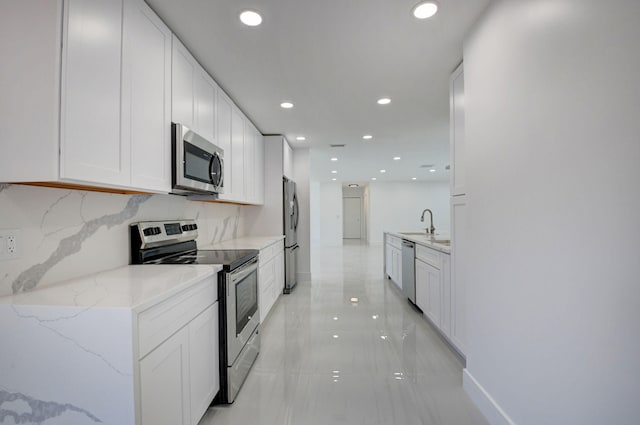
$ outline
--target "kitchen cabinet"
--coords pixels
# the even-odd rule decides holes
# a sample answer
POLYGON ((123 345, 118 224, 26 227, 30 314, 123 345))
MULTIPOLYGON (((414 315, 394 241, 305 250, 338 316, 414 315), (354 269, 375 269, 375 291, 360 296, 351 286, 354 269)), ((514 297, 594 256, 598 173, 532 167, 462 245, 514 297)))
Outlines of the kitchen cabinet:
POLYGON ((468 283, 464 267, 468 260, 468 254, 467 249, 468 245, 467 216, 468 212, 466 196, 457 196, 452 198, 451 206, 452 222, 451 244, 452 248, 451 257, 451 325, 450 338, 454 345, 463 353, 465 353, 466 347, 466 286, 468 283))
POLYGON ((171 116, 171 59, 172 35, 169 29, 149 7, 144 1, 140 0, 125 1, 123 23, 124 31, 122 85, 122 146, 131 146, 131 186, 141 188, 152 189, 159 192, 169 192, 171 188, 171 136, 170 132, 171 116))
POLYGON ((217 85, 186 48, 174 34, 173 38, 172 81, 172 121, 182 124, 216 145, 216 113, 217 85))
POLYGON ((60 146, 60 178, 125 186, 130 182, 130 144, 120 143, 121 121, 120 111, 121 101, 121 74, 123 1, 83 0, 65 1, 65 32, 63 36, 62 67, 60 146))
MULTIPOLYGON (((89 412, 104 423, 123 425, 196 425, 219 390, 219 355, 217 274, 212 266, 184 265, 158 265, 148 267, 128 266, 71 280, 12 297, 0 297, 0 337, 3 342, 2 359, 12 366, 2 374, 2 384, 12 391, 49 402, 60 400, 89 412)), ((80 423, 81 417, 62 415, 61 423, 80 423)), ((16 406, 2 405, 14 411, 16 406)))
POLYGON ((281 240, 260 250, 259 255, 258 283, 260 296, 259 303, 261 323, 265 320, 274 304, 282 293, 284 286, 284 242, 281 240))
POLYGON ((463 195, 467 192, 465 183, 466 177, 464 164, 465 160, 465 126, 464 103, 464 78, 463 63, 452 73, 450 80, 450 140, 451 162, 451 196, 463 195))
POLYGON ((170 338, 140 362, 140 403, 142 424, 175 425, 190 425, 190 413, 188 393, 189 387, 189 358, 188 354, 189 336, 187 329, 182 329, 170 338))
MULTIPOLYGON (((232 105, 231 118, 231 161, 232 183, 230 192, 225 194, 224 199, 227 199, 242 202, 245 198, 245 188, 244 177, 245 173, 244 144, 245 140, 244 135, 244 117, 240 110, 234 105, 232 105)), ((229 162, 224 163, 229 165, 229 162)))
POLYGON ((416 304, 431 321, 435 326, 440 327, 441 319, 441 285, 442 279, 440 270, 432 265, 417 258, 415 262, 416 286, 416 304))
POLYGON ((3 65, 4 82, 1 89, 13 105, 0 118, 4 142, 0 146, 0 182, 44 182, 55 185, 83 185, 123 190, 168 192, 168 136, 163 135, 167 131, 170 73, 167 63, 171 53, 167 50, 169 31, 142 0, 71 0, 63 1, 43 1, 13 2, 3 9, 0 25, 21 43, 3 44, 3 54, 13 60, 3 65), (30 87, 28 94, 23 87, 30 87))
POLYGON ((402 250, 401 246, 402 240, 392 235, 386 234, 385 264, 385 272, 396 286, 402 290, 402 250))
POLYGON ((224 170, 224 193, 220 195, 220 199, 232 199, 233 195, 232 164, 233 160, 232 143, 232 113, 233 101, 221 90, 219 90, 216 102, 217 120, 217 138, 218 146, 223 149, 225 165, 224 170))
POLYGON ((253 202, 256 195, 256 186, 255 182, 256 176, 256 169, 255 171, 256 163, 256 139, 252 124, 247 120, 244 121, 244 148, 243 152, 244 158, 244 181, 245 185, 244 194, 244 199, 248 202, 253 202))

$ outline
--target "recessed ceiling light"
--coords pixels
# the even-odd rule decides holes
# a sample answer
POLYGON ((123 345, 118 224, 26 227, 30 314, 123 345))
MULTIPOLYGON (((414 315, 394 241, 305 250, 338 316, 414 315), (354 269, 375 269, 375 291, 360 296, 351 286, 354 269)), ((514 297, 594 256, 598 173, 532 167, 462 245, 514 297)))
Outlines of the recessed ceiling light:
POLYGON ((337 181, 337 178, 332 178, 332 181, 337 181))
POLYGON ((364 135, 362 138, 366 140, 369 140, 373 138, 373 136, 371 135, 364 135))
POLYGON ((339 172, 336 170, 332 170, 331 172, 332 174, 336 174, 339 172))
POLYGON ((433 1, 426 1, 418 4, 413 8, 412 13, 415 18, 420 19, 426 19, 431 17, 435 15, 438 10, 438 6, 437 2, 433 1))
POLYGON ((339 338, 339 335, 335 334, 336 335, 333 335, 334 340, 335 339, 339 338))
POLYGON ((401 157, 397 156, 392 158, 394 159, 393 160, 397 161, 401 159, 401 157))
POLYGON ((387 338, 387 336, 385 335, 381 335, 380 338, 384 340, 388 339, 387 338))
MULTIPOLYGON (((333 318, 334 321, 337 321, 338 319, 337 315, 336 317, 335 315, 333 318)), ((335 373, 337 373, 336 371, 335 373)))
POLYGON ((412 180, 417 180, 417 178, 416 177, 412 177, 412 180))
POLYGON ((372 177, 371 179, 372 181, 376 181, 378 179, 376 177, 372 177))
POLYGON ((356 188, 360 186, 357 184, 349 184, 348 187, 352 188, 356 188))
POLYGON ((297 138, 296 136, 296 140, 301 141, 305 141, 306 139, 306 137, 302 136, 298 136, 297 138))
POLYGON ((293 103, 289 102, 284 102, 280 104, 281 107, 287 109, 293 108, 293 103))
POLYGON ((248 26, 257 26, 262 23, 262 19, 261 15, 257 12, 252 10, 245 10, 241 12, 239 17, 242 23, 248 26))
POLYGON ((338 158, 337 157, 333 157, 329 160, 334 161, 338 161, 338 158))
POLYGON ((382 98, 377 101, 378 104, 383 105, 389 104, 391 101, 391 99, 387 98, 382 98))
POLYGON ((351 297, 350 300, 352 303, 356 303, 360 300, 356 297, 351 297))
POLYGON ((380 172, 381 173, 386 173, 386 170, 385 169, 381 169, 380 172))
POLYGON ((434 173, 437 171, 434 169, 430 169, 429 172, 434 173))

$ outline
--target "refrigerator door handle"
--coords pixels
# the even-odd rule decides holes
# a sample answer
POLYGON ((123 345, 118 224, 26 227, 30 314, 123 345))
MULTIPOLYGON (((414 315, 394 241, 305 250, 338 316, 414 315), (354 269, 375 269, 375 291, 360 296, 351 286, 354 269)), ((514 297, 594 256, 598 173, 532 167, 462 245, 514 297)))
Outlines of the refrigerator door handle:
POLYGON ((299 220, 299 206, 296 193, 295 195, 294 193, 293 202, 294 200, 294 212, 295 220, 294 229, 297 229, 299 220))

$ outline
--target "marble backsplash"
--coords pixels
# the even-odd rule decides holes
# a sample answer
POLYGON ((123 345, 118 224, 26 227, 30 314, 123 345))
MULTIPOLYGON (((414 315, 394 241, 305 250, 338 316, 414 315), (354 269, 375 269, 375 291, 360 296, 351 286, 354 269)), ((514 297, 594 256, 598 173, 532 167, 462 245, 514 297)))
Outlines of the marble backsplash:
POLYGON ((0 184, 0 229, 18 229, 20 233, 19 243, 20 259, 0 260, 0 296, 26 291, 68 279, 114 268, 129 264, 129 224, 139 221, 174 219, 196 219, 199 226, 198 245, 206 245, 243 236, 244 228, 240 206, 235 205, 187 201, 182 196, 164 195, 127 195, 16 185, 0 184))

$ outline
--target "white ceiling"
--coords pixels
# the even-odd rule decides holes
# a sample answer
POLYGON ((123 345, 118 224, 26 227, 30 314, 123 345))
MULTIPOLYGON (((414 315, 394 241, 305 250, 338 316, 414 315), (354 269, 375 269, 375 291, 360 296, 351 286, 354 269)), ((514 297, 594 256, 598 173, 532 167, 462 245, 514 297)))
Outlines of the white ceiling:
POLYGON ((422 21, 413 18, 411 10, 418 0, 147 0, 221 86, 236 102, 263 134, 285 134, 292 146, 312 148, 312 180, 369 181, 374 176, 380 181, 410 180, 412 176, 422 180, 447 180, 448 172, 443 168, 449 163, 448 130, 448 76, 461 61, 463 36, 491 0, 440 0, 440 10, 435 17, 422 21), (245 27, 238 19, 239 12, 247 8, 257 10, 263 15, 263 23, 258 27, 245 27), (383 107, 375 102, 380 97, 391 97, 392 103, 383 107), (295 108, 286 110, 278 106, 284 101, 294 102, 295 108), (418 166, 433 163, 437 171, 433 173, 418 166), (346 148, 332 149, 329 144, 346 144, 346 148), (307 136, 305 143, 294 140, 299 135, 307 136), (375 137, 368 142, 362 139, 365 133, 375 137), (340 161, 330 162, 331 156, 337 156, 340 161), (393 156, 401 156, 401 161, 393 161, 393 156), (338 170, 338 175, 332 175, 329 170, 338 170))

